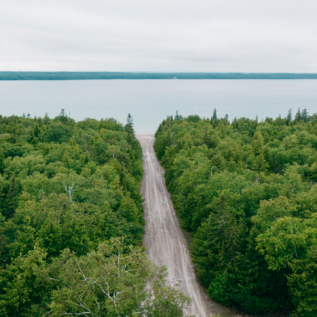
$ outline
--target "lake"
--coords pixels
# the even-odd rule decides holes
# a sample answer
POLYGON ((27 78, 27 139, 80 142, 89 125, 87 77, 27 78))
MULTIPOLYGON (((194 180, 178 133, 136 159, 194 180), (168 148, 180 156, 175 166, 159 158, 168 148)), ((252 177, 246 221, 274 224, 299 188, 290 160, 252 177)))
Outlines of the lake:
POLYGON ((310 114, 317 113, 317 80, 176 80, 100 80, 56 81, 0 81, 0 114, 6 116, 28 114, 32 116, 43 117, 47 111, 49 117, 56 117, 62 108, 76 120, 82 120, 89 117, 98 119, 112 117, 125 124, 129 112, 133 117, 136 132, 140 134, 154 134, 161 121, 169 115, 175 115, 176 111, 183 116, 197 114, 203 117, 211 117, 215 107, 219 117, 224 117, 227 113, 230 121, 236 117, 243 117, 264 119, 268 116, 274 118, 280 115, 285 118, 289 109, 293 111, 293 118, 298 108, 306 108, 310 114))

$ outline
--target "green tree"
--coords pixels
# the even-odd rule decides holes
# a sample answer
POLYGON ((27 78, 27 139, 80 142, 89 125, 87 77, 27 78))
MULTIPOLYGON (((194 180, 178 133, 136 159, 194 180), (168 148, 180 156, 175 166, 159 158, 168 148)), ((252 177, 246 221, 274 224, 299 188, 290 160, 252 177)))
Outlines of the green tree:
POLYGON ((45 301, 49 298, 49 294, 51 290, 50 283, 44 279, 39 279, 37 276, 37 269, 45 268, 46 264, 45 259, 46 255, 44 251, 35 245, 34 250, 29 251, 26 257, 20 256, 14 259, 13 263, 6 268, 6 270, 0 270, 0 284, 1 288, 0 297, 0 312, 1 316, 10 317, 19 317, 41 316, 41 302, 45 301))
POLYGON ((309 116, 307 110, 308 109, 303 109, 301 115, 302 121, 303 119, 305 123, 308 122, 309 116))
POLYGON ((38 124, 36 123, 33 128, 33 133, 35 137, 39 137, 40 131, 38 124))
POLYGON ((45 130, 41 132, 40 137, 44 142, 56 142, 60 143, 69 141, 69 140, 73 134, 73 132, 71 128, 60 122, 54 122, 49 125, 45 130))
POLYGON ((298 110, 295 116, 295 121, 297 121, 298 122, 302 120, 302 117, 301 112, 299 107, 298 110))
POLYGON ((292 113, 291 109, 288 111, 287 120, 288 123, 292 122, 292 113))
POLYGON ((275 119, 267 118, 261 122, 244 118, 236 119, 230 124, 225 120, 201 119, 193 114, 182 120, 164 120, 157 130, 155 148, 157 155, 165 169, 166 184, 172 195, 174 205, 181 218, 183 228, 192 232, 191 253, 201 282, 207 289, 212 298, 226 305, 233 305, 250 314, 258 314, 283 310, 290 314, 294 312, 299 316, 314 316, 316 304, 314 252, 316 223, 312 216, 317 212, 315 204, 316 196, 315 176, 317 152, 317 146, 315 141, 316 127, 315 117, 299 110, 293 124, 290 110, 286 119, 279 117, 275 119))
POLYGON ((217 111, 218 110, 214 109, 212 118, 213 120, 217 120, 217 111))
POLYGON ((132 116, 131 116, 129 112, 127 119, 126 130, 129 134, 133 134, 134 136, 134 125, 132 116))
POLYGON ((243 229, 242 225, 238 223, 233 209, 231 210, 227 203, 227 199, 224 192, 223 192, 219 198, 216 213, 211 213, 208 220, 209 229, 207 235, 207 244, 212 251, 217 253, 219 255, 217 257, 220 264, 224 266, 234 260, 240 247, 243 229))
POLYGON ((3 210, 3 214, 6 218, 10 218, 14 215, 15 211, 18 206, 19 201, 19 197, 18 196, 20 192, 19 188, 19 184, 16 181, 16 180, 15 176, 12 176, 8 193, 6 194, 5 201, 5 209, 3 210))
POLYGON ((253 170, 257 171, 258 172, 264 172, 269 168, 269 164, 267 163, 263 154, 259 154, 261 155, 256 156, 254 160, 253 161, 252 166, 253 170))
POLYGON ((5 167, 4 163, 5 157, 0 147, 0 173, 3 173, 5 167))
POLYGON ((63 314, 81 314, 85 316, 125 316, 137 314, 143 314, 147 316, 184 316, 182 309, 190 303, 190 299, 177 290, 166 284, 166 271, 162 268, 155 267, 146 257, 143 251, 137 248, 125 247, 120 240, 111 240, 110 243, 105 242, 99 245, 98 250, 90 253, 85 256, 78 258, 67 250, 63 252, 60 259, 56 259, 44 274, 43 278, 52 280, 60 287, 53 291, 52 301, 49 305, 53 317, 63 314))

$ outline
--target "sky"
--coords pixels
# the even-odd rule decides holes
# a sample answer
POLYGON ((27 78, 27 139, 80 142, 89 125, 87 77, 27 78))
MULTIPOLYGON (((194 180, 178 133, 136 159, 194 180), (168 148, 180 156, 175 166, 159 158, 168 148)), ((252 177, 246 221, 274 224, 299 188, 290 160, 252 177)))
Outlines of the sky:
POLYGON ((1 0, 0 13, 0 71, 129 71, 162 72, 278 72, 317 73, 317 0, 127 0, 1 0))

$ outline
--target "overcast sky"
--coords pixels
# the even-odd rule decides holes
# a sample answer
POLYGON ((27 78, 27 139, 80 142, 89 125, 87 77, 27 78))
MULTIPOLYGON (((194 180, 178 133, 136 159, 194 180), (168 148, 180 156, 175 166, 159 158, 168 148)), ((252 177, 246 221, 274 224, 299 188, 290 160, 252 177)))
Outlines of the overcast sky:
POLYGON ((132 0, 0 0, 0 71, 127 71, 234 72, 317 72, 317 0, 311 0, 132 0))

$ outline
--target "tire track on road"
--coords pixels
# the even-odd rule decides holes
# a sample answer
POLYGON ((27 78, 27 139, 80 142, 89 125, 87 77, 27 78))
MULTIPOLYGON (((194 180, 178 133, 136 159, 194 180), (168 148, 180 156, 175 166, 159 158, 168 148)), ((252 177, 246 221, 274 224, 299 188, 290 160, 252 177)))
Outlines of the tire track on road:
POLYGON ((141 192, 145 201, 145 212, 146 230, 144 238, 144 246, 149 257, 156 265, 166 265, 168 273, 168 281, 170 285, 174 285, 178 283, 182 292, 191 296, 193 300, 192 305, 184 312, 187 314, 205 317, 221 313, 229 313, 229 310, 216 303, 209 300, 206 294, 198 283, 196 279, 194 268, 190 257, 187 242, 180 228, 178 220, 169 194, 165 185, 164 170, 160 165, 153 148, 155 139, 153 135, 136 135, 142 147, 144 175, 141 184, 141 192))

